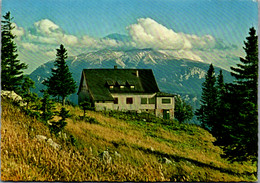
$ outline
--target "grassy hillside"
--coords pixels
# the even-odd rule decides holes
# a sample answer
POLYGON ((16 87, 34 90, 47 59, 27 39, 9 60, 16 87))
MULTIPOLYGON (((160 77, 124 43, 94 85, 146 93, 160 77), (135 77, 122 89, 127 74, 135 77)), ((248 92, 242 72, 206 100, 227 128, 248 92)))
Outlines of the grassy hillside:
MULTIPOLYGON (((256 181, 256 175, 257 167, 250 162, 238 163, 231 163, 221 158, 222 152, 220 148, 213 145, 214 137, 206 131, 195 125, 179 124, 176 122, 167 123, 161 120, 154 122, 149 122, 138 119, 134 116, 128 116, 124 114, 116 114, 87 111, 87 119, 82 120, 83 111, 77 107, 67 106, 72 116, 67 121, 68 123, 65 129, 67 136, 67 141, 60 138, 51 137, 48 128, 41 122, 26 115, 17 107, 12 104, 8 101, 2 99, 1 158, 1 179, 4 181, 256 181), (41 142, 36 139, 36 135, 44 135, 61 145, 61 149, 57 150, 45 142, 41 142), (101 153, 105 151, 108 151, 111 157, 111 162, 105 161, 101 153), (75 146, 71 145, 70 140, 71 135, 76 139, 75 146)), ((57 110, 61 107, 57 103, 57 110)))

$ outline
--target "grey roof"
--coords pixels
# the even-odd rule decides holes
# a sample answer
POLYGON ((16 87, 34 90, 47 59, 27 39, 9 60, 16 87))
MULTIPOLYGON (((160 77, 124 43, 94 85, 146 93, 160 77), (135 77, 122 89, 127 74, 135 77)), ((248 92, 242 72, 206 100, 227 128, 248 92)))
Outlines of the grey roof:
POLYGON ((160 91, 155 80, 155 78, 151 69, 83 69, 83 73, 86 78, 86 82, 88 86, 90 93, 94 100, 114 100, 111 93, 155 93, 160 91), (114 85, 114 88, 112 89, 109 88, 109 85, 114 85), (139 76, 135 75, 137 70, 139 71, 139 76), (121 85, 126 86, 123 88, 118 87, 121 85), (136 87, 131 88, 132 84, 136 87))

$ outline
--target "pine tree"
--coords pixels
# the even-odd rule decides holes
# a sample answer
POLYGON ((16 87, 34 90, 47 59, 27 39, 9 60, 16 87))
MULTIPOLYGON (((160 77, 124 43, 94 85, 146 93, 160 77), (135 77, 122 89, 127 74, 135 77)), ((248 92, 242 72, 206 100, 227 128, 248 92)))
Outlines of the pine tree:
POLYGON ((61 118, 58 122, 52 121, 49 126, 51 133, 54 133, 56 137, 57 135, 58 137, 58 135, 61 131, 62 133, 64 129, 67 124, 66 120, 65 122, 66 118, 67 118, 71 116, 69 113, 68 109, 67 111, 64 107, 62 107, 60 112, 59 113, 59 117, 61 117, 61 118))
POLYGON ((40 109, 42 112, 41 116, 44 122, 47 123, 49 122, 49 120, 53 119, 54 112, 53 111, 55 108, 54 102, 50 100, 50 97, 47 91, 46 90, 44 90, 40 92, 43 92, 43 97, 41 101, 42 101, 42 105, 40 109))
POLYGON ((226 90, 226 88, 222 71, 221 69, 219 72, 219 74, 217 77, 216 87, 217 91, 216 106, 216 112, 215 123, 211 132, 212 132, 213 136, 217 138, 216 144, 220 145, 222 144, 223 136, 225 136, 224 126, 223 126, 225 119, 226 115, 226 111, 228 111, 230 110, 227 110, 227 106, 225 102, 226 90))
POLYGON ((55 68, 52 69, 52 76, 45 80, 43 84, 47 86, 48 93, 53 96, 58 98, 61 97, 63 106, 65 105, 65 100, 67 96, 76 92, 76 87, 77 89, 76 82, 72 79, 72 74, 69 70, 69 68, 65 60, 67 57, 67 51, 61 43, 59 50, 58 48, 57 50, 56 59, 54 64, 55 68))
POLYGON ((216 83, 216 79, 213 65, 211 64, 209 67, 209 69, 205 77, 205 80, 202 84, 202 88, 201 105, 200 107, 195 113, 198 119, 201 123, 202 127, 206 128, 210 130, 215 124, 216 111, 216 107, 217 101, 216 102, 217 94, 217 90, 215 85, 216 83))
POLYGON ((12 18, 10 12, 8 12, 3 16, 3 20, 1 22, 1 45, 2 43, 1 50, 1 80, 2 90, 6 90, 18 92, 18 88, 22 82, 23 76, 23 70, 27 68, 27 65, 23 63, 22 64, 18 58, 17 49, 17 47, 14 41, 15 35, 12 34, 12 30, 15 28, 12 24, 13 16, 12 18))
POLYGON ((230 84, 230 97, 234 99, 230 104, 232 108, 233 113, 229 120, 229 125, 226 127, 230 129, 230 140, 231 144, 228 153, 229 155, 237 157, 244 158, 252 156, 256 157, 258 148, 257 146, 258 121, 257 88, 258 84, 258 47, 256 31, 252 26, 249 31, 249 35, 244 42, 245 46, 244 49, 246 54, 246 58, 240 58, 241 63, 236 65, 238 67, 231 67, 232 72, 231 75, 235 77, 236 81, 232 84, 230 84))

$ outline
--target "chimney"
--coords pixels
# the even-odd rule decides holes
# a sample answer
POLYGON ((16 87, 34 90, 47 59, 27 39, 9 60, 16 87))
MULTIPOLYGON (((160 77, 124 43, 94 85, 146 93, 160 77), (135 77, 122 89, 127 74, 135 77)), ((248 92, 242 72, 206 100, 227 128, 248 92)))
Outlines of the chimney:
POLYGON ((117 69, 117 65, 114 65, 114 69, 117 69))
POLYGON ((139 77, 139 72, 140 71, 136 70, 136 76, 139 77))

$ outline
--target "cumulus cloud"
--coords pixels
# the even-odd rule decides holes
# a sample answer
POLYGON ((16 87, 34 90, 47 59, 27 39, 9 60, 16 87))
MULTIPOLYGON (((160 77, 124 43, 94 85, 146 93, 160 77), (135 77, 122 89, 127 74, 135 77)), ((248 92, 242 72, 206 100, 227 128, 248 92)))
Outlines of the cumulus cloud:
POLYGON ((52 33, 57 34, 58 32, 58 35, 61 31, 60 27, 50 20, 46 19, 44 19, 34 23, 34 25, 38 33, 47 35, 54 34, 52 33))
POLYGON ((154 20, 150 18, 140 18, 136 24, 133 24, 128 27, 129 34, 137 47, 144 48, 148 48, 146 47, 157 49, 163 49, 178 50, 197 49, 214 48, 216 42, 215 38, 209 35, 204 36, 200 37, 196 35, 192 35, 181 33, 177 33, 173 30, 166 27, 160 24, 154 20))
POLYGON ((44 19, 34 23, 34 26, 28 34, 27 37, 29 42, 30 41, 39 44, 51 44, 55 45, 60 44, 64 44, 70 46, 76 45, 78 43, 78 39, 76 36, 68 34, 65 34, 63 30, 56 24, 50 20, 46 19, 44 19))
POLYGON ((14 28, 12 31, 13 34, 17 36, 16 37, 19 41, 24 34, 25 34, 25 30, 21 27, 18 27, 17 24, 13 23, 12 24, 12 25, 14 28))
POLYGON ((185 36, 178 34, 172 30, 167 28, 164 26, 149 18, 139 18, 137 24, 133 24, 131 25, 127 28, 131 37, 138 47, 144 48, 151 47, 149 48, 162 49, 187 49, 191 48, 190 42, 187 40, 185 36))

